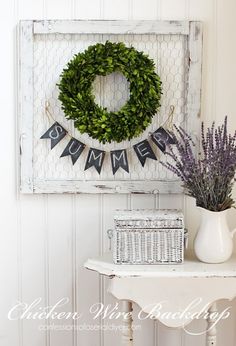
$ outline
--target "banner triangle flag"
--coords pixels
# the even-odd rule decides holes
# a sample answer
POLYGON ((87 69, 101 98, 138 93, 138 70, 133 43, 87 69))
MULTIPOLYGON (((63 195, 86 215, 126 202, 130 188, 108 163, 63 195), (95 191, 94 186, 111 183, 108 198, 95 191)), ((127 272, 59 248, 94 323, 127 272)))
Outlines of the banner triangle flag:
POLYGON ((90 167, 94 167, 100 175, 101 171, 105 156, 105 151, 99 150, 94 148, 90 148, 89 151, 86 162, 84 170, 86 170, 90 168, 90 167))
POLYGON ((129 167, 128 162, 127 153, 125 149, 120 149, 122 150, 115 150, 111 151, 110 155, 111 157, 111 163, 112 167, 113 175, 116 173, 119 168, 123 168, 125 171, 129 173, 129 167))
POLYGON ((157 160, 157 159, 152 149, 150 144, 149 144, 148 140, 144 140, 140 142, 133 146, 134 148, 134 150, 140 162, 143 167, 145 166, 146 160, 148 158, 155 160, 157 160))
POLYGON ((56 122, 39 138, 42 139, 50 139, 51 141, 51 149, 52 149, 66 136, 67 132, 58 122, 56 122))
POLYGON ((165 152, 166 150, 166 146, 169 144, 175 144, 175 142, 174 140, 168 131, 166 131, 163 127, 159 127, 153 134, 152 132, 151 138, 152 140, 162 152, 165 152))
POLYGON ((60 157, 70 156, 73 164, 74 165, 82 153, 86 145, 74 138, 72 138, 67 145, 60 157))

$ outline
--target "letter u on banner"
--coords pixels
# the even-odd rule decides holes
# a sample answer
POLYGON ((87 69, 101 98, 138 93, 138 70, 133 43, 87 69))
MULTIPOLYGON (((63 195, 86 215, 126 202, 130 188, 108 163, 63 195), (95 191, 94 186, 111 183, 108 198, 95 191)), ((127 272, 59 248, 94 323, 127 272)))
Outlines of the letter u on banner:
POLYGON ((70 156, 73 164, 74 165, 83 151, 86 145, 74 138, 72 138, 64 150, 60 157, 70 156))

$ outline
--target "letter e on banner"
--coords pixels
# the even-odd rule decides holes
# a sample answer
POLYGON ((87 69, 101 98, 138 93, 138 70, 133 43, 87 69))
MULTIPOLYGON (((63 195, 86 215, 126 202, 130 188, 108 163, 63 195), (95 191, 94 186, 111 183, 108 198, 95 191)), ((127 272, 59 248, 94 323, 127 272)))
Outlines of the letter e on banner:
POLYGON ((143 167, 145 166, 146 160, 148 158, 155 160, 157 160, 157 159, 148 141, 146 140, 144 140, 140 142, 133 146, 134 148, 134 150, 140 162, 143 167))

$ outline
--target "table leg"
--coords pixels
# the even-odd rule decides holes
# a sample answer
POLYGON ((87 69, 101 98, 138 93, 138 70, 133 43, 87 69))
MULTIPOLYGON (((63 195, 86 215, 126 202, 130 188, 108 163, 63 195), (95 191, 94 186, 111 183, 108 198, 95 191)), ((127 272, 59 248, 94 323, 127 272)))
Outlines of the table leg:
POLYGON ((132 317, 132 303, 128 301, 123 301, 122 304, 122 311, 124 314, 123 320, 122 337, 122 346, 133 346, 133 335, 132 324, 133 320, 132 317))
POLYGON ((213 313, 217 312, 217 308, 216 303, 213 303, 209 309, 208 311, 210 315, 209 316, 207 320, 208 324, 207 325, 206 344, 206 346, 216 346, 216 332, 217 334, 216 326, 213 326, 213 325, 215 321, 215 315, 214 317, 213 313))

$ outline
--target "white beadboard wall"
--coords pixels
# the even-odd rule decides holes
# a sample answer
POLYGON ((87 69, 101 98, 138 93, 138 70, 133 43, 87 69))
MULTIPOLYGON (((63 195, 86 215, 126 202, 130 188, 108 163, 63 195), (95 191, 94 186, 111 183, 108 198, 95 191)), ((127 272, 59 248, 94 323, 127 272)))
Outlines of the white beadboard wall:
MULTIPOLYGON (((93 323, 87 309, 95 302, 102 301, 106 304, 115 302, 106 293, 106 280, 100 279, 97 275, 82 268, 83 263, 88 257, 100 254, 108 249, 108 242, 106 238, 106 229, 112 226, 112 214, 114 209, 128 207, 151 208, 158 207, 162 208, 183 207, 192 241, 198 222, 198 215, 195 210, 193 201, 182 196, 120 195, 50 195, 25 196, 17 194, 18 166, 16 135, 16 102, 17 96, 16 61, 16 25, 20 19, 187 19, 204 20, 204 47, 202 115, 209 124, 212 120, 220 121, 228 113, 231 130, 236 127, 235 108, 236 53, 235 26, 236 0, 42 0, 9 0, 0 2, 0 40, 2 47, 0 58, 1 70, 1 90, 0 97, 2 125, 0 140, 2 150, 0 176, 1 188, 0 201, 1 205, 0 224, 0 346, 101 346, 120 345, 119 333, 111 332, 61 331, 38 331, 38 320, 22 321, 8 321, 7 314, 9 309, 17 300, 31 302, 38 297, 42 297, 42 304, 49 305, 53 304, 63 297, 69 297, 70 301, 66 308, 84 313, 83 323, 93 323)), ((190 336, 179 330, 170 330, 151 321, 144 321, 141 331, 135 333, 135 346, 147 345, 170 346, 204 346, 204 336, 190 336)), ((221 323, 219 327, 219 345, 236 346, 235 327, 235 304, 233 304, 231 318, 221 323)), ((194 322, 191 327, 196 331, 204 327, 204 321, 194 322)), ((229 220, 231 227, 236 224, 235 211, 231 210, 229 220)), ((227 303, 222 302, 219 307, 224 307, 227 303)), ((100 323, 105 325, 107 320, 100 323)))

